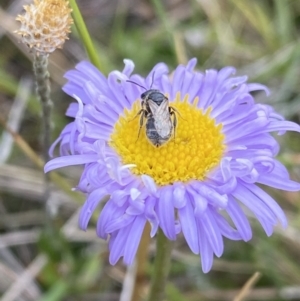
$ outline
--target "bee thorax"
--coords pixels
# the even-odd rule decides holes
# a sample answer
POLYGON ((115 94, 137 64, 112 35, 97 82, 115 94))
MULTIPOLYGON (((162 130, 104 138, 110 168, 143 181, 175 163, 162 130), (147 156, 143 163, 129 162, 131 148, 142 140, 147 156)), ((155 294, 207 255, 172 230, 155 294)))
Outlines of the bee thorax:
POLYGON ((168 98, 160 91, 155 89, 150 89, 141 94, 142 103, 141 101, 141 109, 136 116, 140 115, 140 127, 138 133, 138 138, 142 128, 145 123, 146 127, 146 135, 150 142, 157 147, 162 145, 169 141, 173 132, 175 137, 175 132, 177 124, 177 119, 175 114, 176 110, 172 107, 170 107, 168 98))

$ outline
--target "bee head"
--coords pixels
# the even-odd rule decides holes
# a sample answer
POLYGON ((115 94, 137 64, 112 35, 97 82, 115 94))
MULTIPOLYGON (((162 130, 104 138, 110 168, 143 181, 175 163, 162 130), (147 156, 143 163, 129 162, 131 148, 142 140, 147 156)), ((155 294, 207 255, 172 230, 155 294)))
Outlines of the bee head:
POLYGON ((159 90, 155 89, 151 89, 153 82, 154 78, 154 74, 153 72, 152 83, 150 89, 148 90, 144 87, 137 83, 130 80, 128 80, 126 81, 134 84, 146 90, 146 91, 141 94, 141 96, 140 96, 143 101, 147 102, 147 100, 151 100, 157 104, 158 105, 160 105, 166 98, 163 93, 159 90))
POLYGON ((160 105, 166 98, 163 93, 158 90, 154 89, 150 89, 141 94, 141 98, 145 101, 149 100, 150 99, 158 105, 160 105))

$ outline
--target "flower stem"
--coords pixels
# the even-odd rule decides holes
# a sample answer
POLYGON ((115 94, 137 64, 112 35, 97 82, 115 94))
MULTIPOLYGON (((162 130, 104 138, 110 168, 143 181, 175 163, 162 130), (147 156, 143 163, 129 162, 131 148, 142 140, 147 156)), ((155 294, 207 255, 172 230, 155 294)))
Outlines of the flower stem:
POLYGON ((49 159, 48 151, 50 146, 51 140, 51 122, 52 102, 50 96, 51 89, 50 88, 50 78, 49 73, 47 68, 48 66, 48 55, 35 54, 34 57, 33 67, 36 81, 37 93, 39 98, 41 102, 42 109, 43 127, 43 158, 46 163, 49 159))
POLYGON ((171 260, 172 243, 164 234, 162 230, 159 230, 157 237, 157 242, 156 257, 154 263, 154 271, 152 279, 152 282, 148 299, 148 301, 162 301, 164 298, 165 288, 167 279, 169 272, 171 260))
POLYGON ((101 65, 98 54, 97 53, 94 47, 93 43, 86 26, 80 11, 76 2, 76 0, 68 0, 70 1, 70 5, 73 11, 72 12, 74 22, 80 37, 84 45, 87 52, 87 54, 91 62, 100 70, 101 70, 101 65))
POLYGON ((163 27, 166 34, 166 38, 168 39, 172 50, 174 55, 176 54, 176 47, 175 42, 173 37, 173 33, 175 30, 172 25, 169 21, 169 19, 166 14, 165 11, 162 1, 158 0, 152 0, 151 3, 152 1, 153 6, 158 17, 158 18, 162 24, 163 27))
MULTIPOLYGON (((52 125, 51 120, 51 116, 53 103, 50 97, 51 90, 50 81, 50 75, 48 71, 48 55, 41 54, 35 53, 34 58, 33 66, 36 82, 36 88, 37 94, 41 103, 42 110, 43 140, 43 156, 44 162, 48 162, 50 158, 49 154, 49 150, 51 142, 51 129, 52 125)), ((45 174, 44 177, 45 180, 44 185, 44 201, 46 216, 47 218, 46 223, 46 227, 52 231, 53 226, 52 221, 52 216, 53 208, 51 208, 50 197, 50 181, 49 174, 45 174)))
POLYGON ((148 256, 148 252, 150 241, 150 224, 146 223, 138 250, 136 258, 137 266, 135 282, 134 288, 132 296, 131 301, 136 301, 141 300, 145 286, 146 278, 145 273, 146 275, 146 271, 148 256))

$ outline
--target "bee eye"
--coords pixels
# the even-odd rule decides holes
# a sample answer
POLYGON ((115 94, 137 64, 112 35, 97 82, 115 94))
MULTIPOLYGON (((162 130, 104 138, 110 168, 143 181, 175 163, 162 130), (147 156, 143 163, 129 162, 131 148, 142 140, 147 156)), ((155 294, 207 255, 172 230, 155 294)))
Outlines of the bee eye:
POLYGON ((145 92, 141 94, 141 98, 143 99, 146 98, 147 92, 145 92))

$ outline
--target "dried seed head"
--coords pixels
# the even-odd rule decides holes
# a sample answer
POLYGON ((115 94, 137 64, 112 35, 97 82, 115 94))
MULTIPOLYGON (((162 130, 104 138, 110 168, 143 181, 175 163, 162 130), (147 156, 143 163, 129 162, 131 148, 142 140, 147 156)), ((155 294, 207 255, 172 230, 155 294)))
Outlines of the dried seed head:
POLYGON ((68 37, 68 33, 70 33, 70 25, 72 24, 71 11, 69 7, 69 2, 66 0, 34 0, 34 4, 24 6, 25 14, 17 16, 16 20, 21 22, 21 28, 15 32, 22 36, 22 42, 26 44, 38 54, 48 54, 52 52, 57 48, 61 48, 65 41, 68 37))

